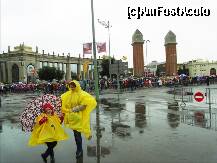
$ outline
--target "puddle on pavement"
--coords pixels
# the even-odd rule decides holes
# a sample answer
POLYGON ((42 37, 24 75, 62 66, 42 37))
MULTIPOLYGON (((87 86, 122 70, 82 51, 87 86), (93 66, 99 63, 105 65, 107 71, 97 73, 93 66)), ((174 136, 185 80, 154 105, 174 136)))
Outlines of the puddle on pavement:
MULTIPOLYGON (((97 123, 95 111, 91 114, 91 122, 93 138, 90 142, 84 139, 84 162, 93 163, 108 163, 112 162, 117 163, 121 161, 127 163, 137 162, 140 163, 146 162, 155 163, 160 163, 165 162, 170 163, 175 162, 179 163, 192 161, 200 163, 204 162, 212 163, 216 162, 217 141, 216 136, 216 132, 209 130, 204 130, 196 125, 206 127, 208 122, 204 125, 195 121, 193 112, 187 110, 185 111, 181 110, 177 102, 153 99, 151 98, 144 101, 143 96, 136 96, 142 100, 136 99, 122 100, 120 105, 115 98, 107 98, 101 99, 99 119, 99 124, 97 123), (210 150, 207 154, 207 146, 210 150), (111 110, 106 110, 108 108, 111 110)), ((1 137, 0 147, 5 146, 1 156, 4 163, 18 162, 24 162, 29 159, 33 163, 41 162, 40 153, 46 148, 42 145, 35 148, 29 148, 26 144, 29 138, 29 133, 22 132, 19 120, 19 114, 22 110, 23 100, 22 104, 17 106, 13 104, 4 105, 4 109, 0 108, 2 117, 0 117, 0 139, 1 137), (6 105, 10 108, 5 109, 6 105)), ((73 133, 69 129, 65 130, 70 134, 70 139, 59 143, 55 150, 56 162, 75 162, 74 154, 76 149, 75 148, 73 133)))

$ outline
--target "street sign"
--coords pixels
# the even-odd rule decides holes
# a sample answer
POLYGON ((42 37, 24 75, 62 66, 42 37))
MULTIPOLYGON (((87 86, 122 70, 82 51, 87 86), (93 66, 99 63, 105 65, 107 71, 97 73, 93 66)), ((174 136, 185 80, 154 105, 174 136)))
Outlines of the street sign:
POLYGON ((202 92, 196 92, 194 95, 194 99, 198 102, 202 102, 204 100, 204 96, 202 92))

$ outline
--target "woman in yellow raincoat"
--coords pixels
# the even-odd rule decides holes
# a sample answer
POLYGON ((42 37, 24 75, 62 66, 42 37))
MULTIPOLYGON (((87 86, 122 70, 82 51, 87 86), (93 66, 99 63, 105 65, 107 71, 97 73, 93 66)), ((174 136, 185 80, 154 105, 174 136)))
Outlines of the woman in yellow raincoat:
POLYGON ((65 132, 61 125, 62 121, 63 121, 63 117, 58 117, 54 112, 52 105, 49 103, 45 103, 43 106, 43 111, 45 111, 36 118, 36 123, 33 129, 31 136, 29 140, 29 145, 31 146, 35 146, 37 145, 46 143, 48 148, 47 149, 44 154, 43 152, 41 155, 41 156, 44 162, 46 163, 47 162, 47 158, 50 154, 51 162, 51 163, 55 163, 53 148, 57 145, 57 141, 64 140, 68 139, 68 135, 65 132))
POLYGON ((68 91, 62 95, 61 94, 62 106, 62 111, 64 114, 64 123, 66 127, 70 128, 74 131, 74 135, 77 148, 76 154, 76 158, 79 158, 83 156, 82 144, 82 140, 81 133, 83 133, 86 138, 89 139, 91 138, 90 119, 90 115, 91 111, 95 108, 97 104, 95 98, 88 93, 82 90, 78 81, 74 80, 69 83, 69 91, 68 91))

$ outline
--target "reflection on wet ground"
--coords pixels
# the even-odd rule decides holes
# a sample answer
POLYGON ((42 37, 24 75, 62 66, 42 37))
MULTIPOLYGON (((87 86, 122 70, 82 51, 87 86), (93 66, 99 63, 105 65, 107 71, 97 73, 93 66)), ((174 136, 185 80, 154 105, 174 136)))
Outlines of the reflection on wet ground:
MULTIPOLYGON (((79 162, 96 163, 111 163, 109 162, 117 163, 121 162, 130 163, 135 162, 142 163, 146 162, 151 163, 190 163, 194 162, 201 163, 214 163, 217 159, 216 150, 217 152, 216 123, 216 115, 213 109, 211 118, 207 108, 201 108, 200 104, 192 103, 187 104, 185 109, 180 107, 180 102, 174 99, 171 95, 167 94, 168 89, 164 88, 149 89, 141 90, 131 93, 125 93, 120 95, 120 101, 117 100, 117 94, 105 93, 100 97, 99 113, 99 117, 96 117, 95 110, 91 115, 92 130, 93 134, 93 139, 89 141, 84 139, 84 158, 76 161, 79 162)), ((29 162, 36 163, 41 162, 40 153, 46 149, 44 145, 33 148, 28 147, 27 144, 30 133, 25 133, 21 131, 21 127, 19 123, 19 117, 26 104, 37 95, 28 94, 24 95, 9 95, 2 97, 2 104, 0 118, 0 145, 1 153, 0 162, 5 163, 21 163, 29 162)), ((71 130, 65 129, 70 136, 70 140, 59 142, 55 150, 56 162, 66 163, 71 162, 76 162, 75 158, 75 144, 73 134, 71 130)))

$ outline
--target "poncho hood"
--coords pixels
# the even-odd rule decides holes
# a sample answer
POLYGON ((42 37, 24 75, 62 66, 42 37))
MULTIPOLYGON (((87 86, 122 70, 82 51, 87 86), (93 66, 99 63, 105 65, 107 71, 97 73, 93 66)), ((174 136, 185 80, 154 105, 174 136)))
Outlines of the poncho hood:
POLYGON ((69 82, 69 86, 71 83, 74 83, 76 86, 77 87, 73 90, 69 87, 69 90, 73 92, 80 92, 82 90, 78 81, 74 80, 73 80, 69 82))

